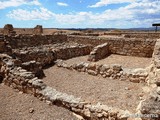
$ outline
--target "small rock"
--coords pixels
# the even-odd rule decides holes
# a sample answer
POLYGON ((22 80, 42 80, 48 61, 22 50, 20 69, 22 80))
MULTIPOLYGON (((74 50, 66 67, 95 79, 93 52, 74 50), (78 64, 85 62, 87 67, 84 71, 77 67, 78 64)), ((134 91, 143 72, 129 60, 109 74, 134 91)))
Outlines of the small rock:
POLYGON ((138 95, 139 97, 143 97, 144 95, 144 93, 139 93, 138 95))
POLYGON ((108 113, 104 111, 102 113, 104 117, 108 117, 108 113))
POLYGON ((3 86, 4 86, 4 83, 1 83, 0 85, 3 86))
POLYGON ((23 94, 22 90, 21 92, 20 90, 19 94, 23 94))
POLYGON ((43 97, 41 97, 37 98, 41 101, 43 101, 43 97))
POLYGON ((111 67, 114 71, 121 71, 122 69, 121 65, 117 64, 112 64, 111 67))
POLYGON ((85 119, 81 116, 75 113, 71 113, 79 119, 77 120, 83 120, 85 119))
POLYGON ((159 86, 160 86, 160 80, 158 80, 157 82, 156 80, 156 85, 159 86))
POLYGON ((49 105, 52 105, 52 102, 47 100, 46 99, 46 103, 49 105))
POLYGON ((127 87, 125 87, 125 90, 129 90, 129 88, 127 87))
POLYGON ((96 117, 100 118, 104 115, 100 113, 96 115, 98 116, 96 117))
POLYGON ((97 76, 98 73, 97 72, 92 70, 88 70, 88 72, 87 70, 88 74, 90 74, 94 76, 97 76))
POLYGON ((143 97, 139 97, 140 100, 143 100, 143 97))
POLYGON ((160 87, 157 88, 157 92, 160 96, 160 87))
POLYGON ((33 107, 32 109, 31 107, 29 110, 29 113, 33 113, 34 111, 33 107))
POLYGON ((134 78, 130 78, 130 81, 134 83, 139 83, 140 82, 139 79, 134 78))
POLYGON ((85 108, 84 113, 87 117, 90 117, 91 115, 90 111, 87 109, 86 110, 85 108))
POLYGON ((92 70, 95 71, 96 69, 96 64, 94 63, 90 63, 88 66, 88 70, 92 70))
POLYGON ((102 66, 100 70, 102 73, 110 69, 110 66, 105 64, 103 65, 102 66))
POLYGON ((106 75, 104 74, 101 76, 104 78, 106 78, 106 75))

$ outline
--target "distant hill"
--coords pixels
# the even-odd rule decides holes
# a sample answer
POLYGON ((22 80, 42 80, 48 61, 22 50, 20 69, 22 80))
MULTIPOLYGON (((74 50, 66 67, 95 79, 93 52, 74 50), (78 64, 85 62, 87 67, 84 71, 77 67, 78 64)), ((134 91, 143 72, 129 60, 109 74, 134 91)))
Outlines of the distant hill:
MULTIPOLYGON (((132 28, 128 29, 130 30, 143 31, 154 31, 155 29, 155 27, 151 27, 149 28, 132 28)), ((160 28, 157 29, 160 30, 160 28)))
MULTIPOLYGON (((91 29, 89 30, 97 30, 104 31, 117 30, 125 30, 138 31, 154 31, 155 29, 155 27, 150 27, 148 28, 125 28, 127 29, 123 28, 125 29, 121 28, 123 29, 117 28, 58 28, 56 29, 63 30, 61 29, 66 30, 78 30, 79 31, 91 29)), ((160 30, 160 27, 157 29, 160 30)))

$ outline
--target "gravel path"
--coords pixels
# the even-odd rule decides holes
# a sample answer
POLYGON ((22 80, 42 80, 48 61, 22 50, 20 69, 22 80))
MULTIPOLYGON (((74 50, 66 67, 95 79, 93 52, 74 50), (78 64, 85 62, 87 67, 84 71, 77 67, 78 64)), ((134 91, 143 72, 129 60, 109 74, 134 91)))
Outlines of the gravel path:
POLYGON ((64 108, 55 106, 50 106, 34 97, 30 95, 26 94, 21 94, 19 93, 15 90, 1 84, 0 85, 0 120, 77 120, 77 118, 76 117, 72 115, 72 113, 64 108), (28 112, 31 110, 33 113, 28 112), (33 112, 32 110, 33 108, 33 112))
POLYGON ((141 84, 134 83, 125 81, 113 80, 107 78, 103 78, 100 76, 92 76, 85 73, 82 73, 75 71, 68 70, 63 68, 59 68, 55 66, 53 66, 48 69, 44 70, 46 77, 43 79, 46 84, 53 87, 59 91, 67 93, 73 95, 77 97, 82 97, 83 100, 94 103, 100 102, 107 105, 120 108, 125 110, 126 109, 131 110, 129 111, 134 111, 140 100, 140 95, 142 94, 143 96, 142 89, 143 85, 141 84))
MULTIPOLYGON (((151 60, 152 58, 137 57, 129 56, 125 56, 112 54, 112 55, 109 56, 104 59, 100 60, 94 63, 103 64, 119 64, 123 66, 121 67, 130 68, 144 68, 150 65, 151 60)), ((82 57, 78 57, 66 60, 65 62, 68 64, 78 63, 83 62, 89 62, 87 61, 88 57, 89 56, 80 56, 82 57)))

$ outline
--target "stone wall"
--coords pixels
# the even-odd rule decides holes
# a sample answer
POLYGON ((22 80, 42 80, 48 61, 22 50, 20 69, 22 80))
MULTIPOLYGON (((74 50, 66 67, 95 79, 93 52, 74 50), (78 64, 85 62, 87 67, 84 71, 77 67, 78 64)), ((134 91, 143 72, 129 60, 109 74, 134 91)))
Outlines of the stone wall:
POLYGON ((41 25, 37 25, 33 30, 33 34, 37 35, 41 35, 43 33, 43 29, 41 25))
POLYGON ((95 105, 75 97, 73 95, 69 95, 65 93, 60 92, 55 89, 44 84, 42 80, 37 78, 32 72, 29 72, 24 69, 23 69, 20 67, 16 67, 16 65, 13 69, 12 66, 14 66, 14 62, 10 62, 13 64, 8 63, 8 61, 12 61, 12 58, 8 56, 8 58, 5 56, 1 55, 0 58, 0 71, 1 77, 3 74, 3 80, 4 84, 13 88, 13 89, 17 89, 22 92, 25 93, 31 94, 40 99, 41 100, 48 102, 51 105, 56 105, 64 107, 69 110, 81 116, 85 119, 110 119, 123 120, 127 120, 128 116, 125 114, 130 115, 130 112, 126 110, 126 111, 116 108, 109 107, 106 105, 99 104, 95 104, 95 105), (8 59, 6 60, 3 59, 8 59))
POLYGON ((149 68, 149 71, 150 73, 148 77, 148 82, 149 84, 153 84, 160 79, 160 39, 158 39, 155 45, 153 54, 152 58, 152 62, 149 68))
POLYGON ((141 111, 142 115, 146 115, 150 116, 148 118, 144 117, 143 116, 142 120, 160 120, 160 86, 156 86, 156 87, 152 89, 148 95, 147 94, 146 99, 141 102, 140 113, 141 111))
POLYGON ((43 67, 47 65, 51 64, 57 59, 68 59, 74 57, 88 55, 92 49, 92 46, 84 45, 62 45, 58 47, 58 45, 56 48, 56 45, 43 45, 45 46, 34 47, 30 47, 26 49, 24 48, 20 50, 19 49, 15 49, 13 53, 13 57, 17 58, 23 62, 35 61, 40 63, 43 67))
POLYGON ((30 62, 25 62, 20 65, 22 68, 23 69, 24 69, 33 73, 34 75, 35 73, 35 77, 42 78, 45 76, 43 71, 42 66, 40 62, 32 61, 28 61, 30 62))
POLYGON ((146 79, 148 77, 148 73, 146 69, 139 68, 133 69, 126 69, 122 68, 122 66, 118 64, 114 64, 110 65, 104 64, 88 63, 82 62, 78 64, 71 64, 69 65, 65 63, 66 62, 62 60, 58 60, 55 62, 58 67, 62 67, 70 70, 75 70, 81 72, 85 72, 91 75, 95 76, 100 75, 105 78, 107 77, 112 79, 116 79, 126 81, 135 82, 133 83, 138 83, 142 82, 145 83, 147 82, 146 79))
POLYGON ((140 113, 144 115, 150 115, 149 117, 151 118, 142 118, 142 120, 159 120, 160 118, 160 39, 158 39, 155 45, 154 51, 153 54, 153 58, 152 63, 149 68, 149 74, 147 78, 148 85, 150 86, 150 93, 146 95, 146 98, 140 102, 139 107, 140 105, 139 109, 140 113))
POLYGON ((131 38, 107 38, 93 37, 75 36, 68 36, 67 38, 67 35, 19 35, 15 36, 5 36, 5 39, 13 49, 21 48, 26 47, 37 46, 51 44, 67 42, 72 43, 77 43, 86 45, 90 45, 94 47, 101 44, 108 43, 109 47, 109 52, 110 50, 111 54, 116 54, 132 56, 147 57, 152 57, 152 52, 153 54, 154 47, 156 40, 149 39, 131 38))
POLYGON ((14 51, 12 56, 13 56, 18 59, 23 63, 24 62, 35 61, 40 63, 43 67, 47 65, 52 64, 55 59, 56 61, 56 57, 55 57, 53 52, 47 49, 33 49, 33 48, 29 50, 24 51, 26 50, 14 51))
POLYGON ((106 43, 99 45, 93 48, 93 49, 90 53, 89 58, 88 56, 88 61, 93 61, 93 62, 97 61, 106 57, 110 54, 109 47, 110 46, 106 43))
POLYGON ((6 24, 3 29, 3 34, 6 35, 13 35, 13 37, 16 33, 17 32, 13 31, 13 27, 12 24, 6 24))
POLYGON ((37 46, 49 44, 53 44, 67 42, 67 36, 65 35, 18 35, 16 36, 5 36, 6 41, 9 42, 10 46, 14 49, 26 47, 37 46))
POLYGON ((5 41, 5 39, 4 35, 0 34, 0 53, 6 53, 10 55, 12 54, 12 50, 11 47, 7 41, 5 41))
POLYGON ((132 32, 121 31, 117 32, 108 32, 104 33, 104 35, 113 36, 113 35, 116 36, 123 36, 127 38, 146 38, 155 39, 160 38, 160 32, 132 32))
POLYGON ((155 67, 155 68, 160 69, 160 39, 158 39, 155 45, 153 56, 153 63, 155 67))
POLYGON ((71 42, 79 43, 87 45, 88 44, 93 45, 91 46, 96 46, 104 43, 108 43, 111 54, 117 54, 130 56, 147 57, 152 57, 152 55, 156 41, 157 40, 151 39, 134 38, 108 38, 92 37, 76 36, 68 36, 68 41, 71 42))
POLYGON ((66 38, 68 38, 68 42, 73 43, 83 44, 87 45, 88 44, 93 46, 94 47, 98 46, 99 45, 108 42, 104 40, 97 37, 82 36, 71 35, 67 35, 69 36, 66 38))
POLYGON ((79 45, 77 46, 72 46, 64 48, 61 48, 54 50, 54 53, 56 57, 56 59, 63 59, 63 60, 75 57, 82 56, 90 54, 91 50, 92 50, 92 46, 84 45, 79 45))
POLYGON ((148 32, 144 33, 128 33, 122 34, 125 36, 123 37, 130 38, 146 38, 155 39, 160 38, 160 33, 156 32, 158 33, 153 32, 147 33, 148 32))

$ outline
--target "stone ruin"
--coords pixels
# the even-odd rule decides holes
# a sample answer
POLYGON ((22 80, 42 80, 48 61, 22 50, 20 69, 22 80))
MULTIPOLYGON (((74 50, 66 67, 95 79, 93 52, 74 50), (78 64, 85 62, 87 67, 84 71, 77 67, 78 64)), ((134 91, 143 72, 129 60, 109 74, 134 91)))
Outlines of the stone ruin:
POLYGON ((108 56, 109 54, 109 45, 106 43, 99 45, 94 48, 90 53, 89 58, 88 56, 88 61, 93 61, 94 62, 104 58, 108 56))
MULTIPOLYGON (((91 120, 129 120, 132 115, 134 120, 134 115, 138 115, 138 120, 159 120, 160 118, 160 48, 160 39, 149 39, 141 38, 111 37, 101 38, 97 36, 90 36, 68 35, 59 34, 55 35, 41 35, 42 31, 42 26, 37 26, 35 32, 39 34, 30 35, 4 36, 5 34, 0 36, 0 79, 4 84, 18 90, 28 94, 32 94, 36 97, 44 101, 48 101, 52 104, 59 105, 79 115, 84 119, 91 120), (94 103, 74 96, 67 93, 60 92, 53 87, 47 85, 43 79, 44 75, 45 77, 44 69, 48 68, 53 66, 64 70, 66 69, 73 72, 86 73, 88 73, 84 75, 99 77, 108 80, 108 78, 121 82, 130 82, 136 85, 139 84, 144 84, 148 91, 139 101, 137 100, 139 104, 133 107, 138 108, 133 111, 127 109, 117 108, 114 104, 111 106, 108 104, 102 104, 97 101, 94 103), (150 65, 144 68, 126 68, 119 64, 103 64, 98 61, 105 59, 112 54, 115 54, 125 56, 135 56, 148 59, 152 59, 150 65), (79 56, 87 56, 87 60, 85 61, 78 62, 79 56), (67 61, 77 59, 71 64, 67 61), (154 115, 151 117, 143 117, 146 115, 154 115)), ((53 73, 53 82, 54 80, 54 75, 57 73, 53 73)))
POLYGON ((6 35, 10 35, 14 36, 16 33, 14 30, 13 26, 11 25, 13 24, 6 24, 3 29, 3 34, 6 35))
POLYGON ((37 35, 41 35, 43 33, 43 29, 41 25, 37 25, 33 30, 33 34, 37 35))

